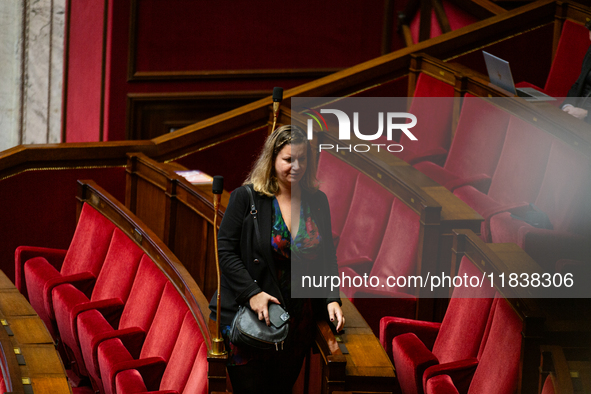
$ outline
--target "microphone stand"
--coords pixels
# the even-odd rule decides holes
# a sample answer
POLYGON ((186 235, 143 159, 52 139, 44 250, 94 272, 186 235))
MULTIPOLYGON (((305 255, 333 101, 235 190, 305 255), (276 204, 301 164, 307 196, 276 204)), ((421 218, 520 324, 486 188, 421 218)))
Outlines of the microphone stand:
POLYGON ((225 349, 220 327, 221 321, 221 274, 218 251, 217 230, 217 221, 218 211, 221 200, 221 194, 223 190, 223 177, 216 176, 214 179, 214 184, 213 191, 214 195, 213 199, 214 209, 214 220, 213 224, 214 234, 214 245, 217 276, 217 299, 216 322, 216 327, 215 336, 212 340, 212 347, 211 354, 217 356, 228 354, 225 349), (219 182, 219 180, 221 178, 221 187, 219 182))
POLYGON ((275 101, 273 103, 273 121, 271 131, 271 133, 275 130, 276 124, 278 118, 279 110, 281 102, 275 101))
POLYGON ((279 113, 280 106, 283 99, 283 88, 279 87, 275 87, 273 90, 273 104, 272 108, 273 114, 273 120, 272 127, 269 134, 273 133, 275 129, 279 113))

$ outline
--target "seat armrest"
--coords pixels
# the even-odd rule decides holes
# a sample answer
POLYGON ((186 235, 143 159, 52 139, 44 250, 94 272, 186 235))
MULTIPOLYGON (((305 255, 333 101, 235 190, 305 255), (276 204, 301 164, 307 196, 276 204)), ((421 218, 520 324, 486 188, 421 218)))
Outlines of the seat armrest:
POLYGON ((420 162, 427 161, 433 162, 437 164, 443 165, 447 156, 448 152, 447 150, 441 147, 437 147, 428 150, 419 154, 410 155, 405 159, 411 166, 420 162))
POLYGON ((392 360, 392 341, 394 337, 407 333, 414 333, 428 349, 432 349, 436 338, 438 334, 441 323, 428 322, 403 318, 386 316, 382 318, 380 322, 380 327, 379 340, 388 355, 392 360))
POLYGON ((510 212, 515 214, 519 214, 523 215, 523 210, 527 211, 529 208, 529 203, 525 202, 519 202, 517 203, 498 206, 487 210, 483 212, 482 216, 489 220, 493 216, 502 213, 506 212, 510 212))
MULTIPOLYGON (((488 242, 492 242, 492 236, 490 226, 491 218, 496 215, 506 212, 509 212, 517 214, 521 211, 525 210, 529 208, 529 203, 525 202, 514 203, 516 204, 503 205, 499 206, 486 210, 482 215, 485 219, 483 232, 483 236, 488 242)), ((523 225, 528 225, 524 220, 523 225)))
POLYGON ((24 246, 19 246, 15 252, 15 285, 20 292, 27 297, 28 297, 25 280, 24 271, 24 264, 30 259, 37 257, 42 257, 46 259, 48 263, 54 267, 58 271, 61 269, 67 250, 59 249, 24 246))
POLYGON ((435 376, 444 375, 450 376, 457 390, 461 394, 467 394, 470 385, 475 371, 478 365, 478 360, 475 358, 472 358, 464 360, 431 366, 425 370, 423 377, 423 386, 426 391, 427 389, 427 381, 435 376))
POLYGON ((407 333, 395 337, 392 342, 392 350, 394 363, 401 389, 403 393, 420 393, 423 382, 422 378, 426 369, 439 363, 437 358, 421 341, 414 333, 407 333))
POLYGON ((99 368, 98 353, 98 348, 101 343, 107 340, 115 338, 120 339, 127 350, 134 359, 138 359, 147 333, 138 327, 130 327, 123 329, 110 331, 96 336, 92 339, 91 343, 93 362, 96 368, 95 372, 98 377, 101 373, 99 368))
POLYGON ((52 289, 62 284, 71 284, 83 293, 90 299, 90 294, 94 285, 96 278, 91 272, 83 272, 76 274, 66 276, 62 276, 50 279, 45 284, 43 292, 44 292, 44 298, 46 310, 49 311, 51 319, 55 319, 55 315, 53 307, 52 296, 52 289))
POLYGON ((380 333, 380 321, 385 314, 401 318, 413 319, 416 315, 417 305, 417 298, 413 295, 391 289, 385 290, 374 288, 364 288, 353 292, 351 301, 362 315, 377 337, 380 333))
POLYGON ((450 376, 446 375, 439 375, 432 378, 427 381, 426 390, 426 394, 459 394, 458 390, 456 389, 450 376))
POLYGON ((472 186, 481 192, 486 194, 490 186, 492 179, 491 177, 485 174, 479 174, 470 177, 464 178, 460 178, 452 180, 443 185, 445 187, 452 192, 456 189, 460 187, 469 185, 472 186))
POLYGON ((116 375, 123 371, 133 369, 137 370, 143 378, 145 385, 149 392, 158 389, 167 364, 165 360, 161 357, 149 357, 147 358, 125 361, 117 363, 111 371, 111 376, 112 392, 116 394, 116 375))
POLYGON ((76 305, 72 310, 70 316, 70 321, 71 329, 79 347, 80 345, 77 328, 77 319, 78 315, 86 311, 95 309, 98 310, 112 327, 117 327, 123 310, 123 302, 118 298, 111 299, 108 299, 88 302, 76 305))

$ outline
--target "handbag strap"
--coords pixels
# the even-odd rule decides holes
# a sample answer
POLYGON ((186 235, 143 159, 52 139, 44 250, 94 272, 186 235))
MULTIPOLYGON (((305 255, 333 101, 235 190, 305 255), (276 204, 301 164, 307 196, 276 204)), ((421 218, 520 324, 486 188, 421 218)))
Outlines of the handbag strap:
POLYGON ((251 189, 252 186, 248 185, 247 184, 246 188, 248 192, 250 201, 251 208, 250 213, 253 217, 255 230, 255 234, 257 239, 257 242, 261 251, 264 250, 261 245, 261 239, 260 234, 257 217, 258 213, 258 212, 255 205, 254 199, 253 192, 251 189))

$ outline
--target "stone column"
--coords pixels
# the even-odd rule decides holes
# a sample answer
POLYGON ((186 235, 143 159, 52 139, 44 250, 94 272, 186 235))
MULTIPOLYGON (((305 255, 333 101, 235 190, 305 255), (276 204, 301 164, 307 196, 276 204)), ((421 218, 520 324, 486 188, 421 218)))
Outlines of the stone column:
POLYGON ((65 8, 65 0, 12 0, 1 3, 0 9, 0 50, 0 151, 19 144, 44 143, 56 143, 61 141, 61 121, 65 8))

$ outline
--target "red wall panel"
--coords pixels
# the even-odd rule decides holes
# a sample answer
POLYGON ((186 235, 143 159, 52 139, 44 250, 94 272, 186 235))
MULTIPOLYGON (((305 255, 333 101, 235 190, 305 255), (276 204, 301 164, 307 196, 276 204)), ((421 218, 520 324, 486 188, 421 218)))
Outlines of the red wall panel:
POLYGON ((67 69, 65 74, 66 100, 65 120, 66 134, 65 142, 84 142, 99 141, 100 129, 103 46, 103 32, 104 8, 105 0, 70 0, 67 5, 70 17, 67 35, 69 52, 65 55, 67 69))
POLYGON ((246 2, 191 0, 70 0, 68 68, 68 86, 65 105, 67 141, 98 141, 102 132, 103 140, 121 140, 126 138, 128 94, 146 93, 159 94, 193 92, 271 91, 275 85, 288 89, 317 78, 313 76, 292 74, 290 70, 347 67, 380 55, 384 1, 367 2, 330 0, 325 2, 307 0, 295 2, 276 2, 268 0, 257 0, 246 2), (180 80, 161 73, 237 70, 262 69, 263 75, 222 75, 212 79, 198 75, 180 80), (136 62, 135 71, 156 73, 157 80, 128 78, 130 60, 136 62), (104 89, 102 129, 100 119, 101 85, 104 89), (102 58, 106 60, 103 86, 100 82, 102 58), (264 74, 268 69, 275 70, 290 69, 284 74, 264 74), (103 29, 103 20, 105 1, 107 5, 107 23, 103 29), (137 39, 131 41, 130 30, 137 33, 137 39), (102 55, 103 34, 106 40, 105 51, 102 55))
POLYGON ((137 3, 137 35, 136 58, 138 71, 230 70, 315 68, 348 67, 380 55, 384 3, 380 1, 360 2, 336 0, 317 1, 309 0, 274 2, 267 0, 253 0, 246 2, 226 0, 216 1, 170 0, 165 3, 161 0, 143 0, 137 3))

